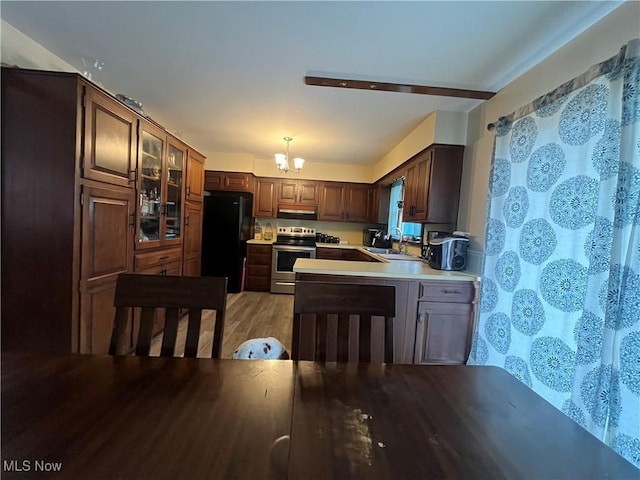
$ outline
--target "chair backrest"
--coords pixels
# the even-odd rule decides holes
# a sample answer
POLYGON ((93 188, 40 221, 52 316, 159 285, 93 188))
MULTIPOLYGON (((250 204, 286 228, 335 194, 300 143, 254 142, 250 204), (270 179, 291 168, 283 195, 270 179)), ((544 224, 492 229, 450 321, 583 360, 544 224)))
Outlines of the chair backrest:
POLYGON ((176 342, 181 309, 188 309, 188 321, 184 357, 197 357, 202 310, 215 310, 216 314, 211 358, 220 358, 221 354, 226 309, 227 287, 227 279, 222 277, 196 277, 134 274, 119 274, 117 281, 114 304, 116 311, 109 353, 110 355, 125 354, 135 345, 135 354, 149 356, 154 320, 157 314, 157 309, 164 309, 165 317, 164 328, 160 356, 173 356, 176 342), (133 310, 140 307, 139 328, 134 329, 130 322, 134 317, 133 310), (138 329, 137 340, 129 341, 138 329))
POLYGON ((349 345, 355 345, 355 339, 349 339, 349 316, 358 316, 358 362, 371 362, 371 347, 372 317, 384 317, 384 334, 383 357, 385 363, 393 363, 393 317, 395 317, 395 286, 296 281, 294 300, 294 316, 292 346, 292 359, 299 360, 301 351, 301 335, 304 329, 302 323, 311 314, 315 314, 315 361, 327 361, 328 340, 336 339, 335 349, 337 362, 346 362, 349 358, 349 345), (327 331, 328 315, 337 315, 337 334, 327 331))

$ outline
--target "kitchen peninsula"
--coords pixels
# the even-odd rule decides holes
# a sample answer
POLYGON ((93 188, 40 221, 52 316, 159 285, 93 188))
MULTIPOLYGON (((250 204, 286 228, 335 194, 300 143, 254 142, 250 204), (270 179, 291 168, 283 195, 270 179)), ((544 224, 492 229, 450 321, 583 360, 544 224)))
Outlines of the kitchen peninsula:
MULTIPOLYGON (((367 254, 377 261, 360 261, 313 259, 298 259, 293 268, 297 280, 323 282, 360 283, 380 285, 393 285, 396 289, 396 315, 394 321, 394 363, 417 364, 465 364, 469 354, 477 309, 480 277, 469 273, 436 270, 414 258, 407 260, 391 260, 371 253, 360 247, 349 247, 367 254)), ((307 338, 314 336, 315 324, 313 318, 303 322, 301 336, 307 338)), ((301 359, 313 358, 313 352, 302 347, 311 343, 302 341, 301 346, 301 359)))

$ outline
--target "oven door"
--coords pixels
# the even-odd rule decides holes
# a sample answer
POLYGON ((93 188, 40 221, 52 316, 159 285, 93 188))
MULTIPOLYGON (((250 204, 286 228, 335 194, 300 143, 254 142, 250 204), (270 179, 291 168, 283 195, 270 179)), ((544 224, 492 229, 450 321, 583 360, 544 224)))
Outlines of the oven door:
POLYGON ((316 251, 315 247, 294 246, 282 245, 273 245, 272 250, 272 264, 271 287, 271 293, 279 293, 294 294, 295 274, 293 271, 293 266, 298 258, 315 258, 316 251))

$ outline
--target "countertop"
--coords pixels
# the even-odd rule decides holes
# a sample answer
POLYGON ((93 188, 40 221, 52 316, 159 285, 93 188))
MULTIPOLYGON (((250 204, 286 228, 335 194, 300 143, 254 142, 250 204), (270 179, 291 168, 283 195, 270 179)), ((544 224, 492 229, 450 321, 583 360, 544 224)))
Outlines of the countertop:
POLYGON ((416 280, 474 281, 480 281, 480 276, 464 272, 443 271, 430 268, 427 264, 421 261, 404 261, 400 260, 373 262, 298 258, 292 270, 296 273, 327 274, 349 276, 405 279, 416 280))

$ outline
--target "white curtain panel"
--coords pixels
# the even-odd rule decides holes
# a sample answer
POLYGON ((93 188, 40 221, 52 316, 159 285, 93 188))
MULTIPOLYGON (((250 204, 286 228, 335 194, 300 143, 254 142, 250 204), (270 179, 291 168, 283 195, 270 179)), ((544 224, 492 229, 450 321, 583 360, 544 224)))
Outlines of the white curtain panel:
POLYGON ((480 312, 469 364, 501 366, 634 464, 640 468, 640 38, 623 45, 618 55, 592 67, 586 73, 498 121, 490 182, 480 312))

